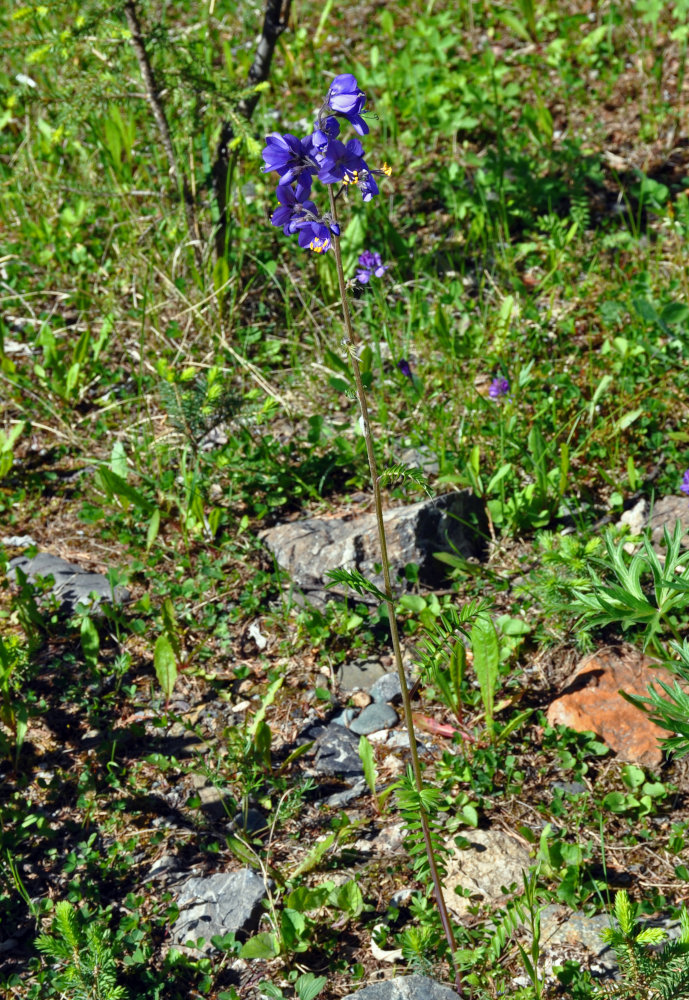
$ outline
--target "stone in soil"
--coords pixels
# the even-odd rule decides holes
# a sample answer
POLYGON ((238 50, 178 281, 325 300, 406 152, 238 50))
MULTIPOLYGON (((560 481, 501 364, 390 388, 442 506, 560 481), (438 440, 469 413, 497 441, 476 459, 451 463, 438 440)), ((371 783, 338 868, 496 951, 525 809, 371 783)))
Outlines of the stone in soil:
POLYGON ((207 876, 193 877, 183 884, 176 900, 180 913, 171 930, 171 941, 178 946, 185 946, 189 940, 196 946, 196 940, 201 937, 205 940, 201 949, 205 954, 213 950, 211 937, 234 933, 240 936, 246 936, 256 929, 262 909, 261 902, 266 895, 266 888, 263 878, 248 868, 237 872, 219 873, 207 876))
MULTIPOLYGON (((377 520, 374 514, 333 518, 308 518, 275 526, 264 531, 259 536, 272 552, 281 568, 290 575, 292 582, 313 603, 322 604, 334 598, 351 596, 351 589, 343 585, 326 588, 328 571, 340 568, 359 571, 380 589, 383 585, 380 561, 377 520)), ((488 524, 483 502, 469 490, 462 490, 384 512, 392 577, 396 578, 409 562, 418 565, 420 582, 432 586, 446 579, 446 566, 433 557, 439 552, 452 553, 468 558, 485 556, 488 524)), ((355 600, 376 605, 380 599, 366 592, 355 600)))
POLYGON ((129 593, 124 587, 118 586, 113 589, 104 574, 90 572, 59 557, 46 552, 40 552, 34 557, 18 556, 8 562, 7 576, 16 582, 18 568, 26 575, 29 583, 34 583, 40 577, 44 578, 52 576, 54 582, 49 592, 61 601, 60 610, 67 615, 73 613, 79 604, 86 607, 96 607, 101 603, 123 603, 129 599, 129 593))
POLYGON ((385 674, 378 679, 369 689, 369 693, 374 702, 401 703, 402 699, 400 680, 398 672, 394 671, 385 674))
POLYGON ((365 987, 352 994, 348 994, 343 1000, 459 1000, 459 995, 450 987, 439 983, 426 976, 420 975, 411 975, 407 976, 397 976, 365 987))
POLYGON ((651 722, 647 715, 629 703, 619 694, 620 690, 647 698, 649 683, 661 681, 671 684, 676 678, 663 668, 656 667, 652 659, 628 647, 621 652, 607 648, 584 658, 576 668, 563 692, 548 708, 547 719, 550 725, 565 725, 579 732, 594 731, 622 760, 649 766, 657 766, 663 760, 659 740, 667 736, 667 732, 651 722))
MULTIPOLYGON (((560 964, 560 956, 566 948, 586 952, 594 971, 608 975, 615 974, 618 970, 618 964, 614 950, 602 940, 601 933, 611 927, 611 917, 607 914, 589 915, 582 911, 572 911, 567 907, 556 904, 550 904, 541 910, 541 941, 544 948, 551 954, 554 964, 560 964)), ((677 939, 681 932, 681 926, 679 921, 668 918, 642 918, 643 928, 662 928, 667 935, 667 940, 677 939)))
POLYGON ((451 840, 447 843, 451 853, 447 862, 447 876, 445 880, 444 893, 446 904, 452 913, 460 917, 466 914, 469 907, 480 901, 489 905, 499 903, 507 898, 502 890, 504 886, 508 891, 512 883, 516 883, 518 892, 523 890, 522 871, 528 871, 532 863, 528 848, 518 840, 502 830, 497 828, 485 830, 478 829, 462 831, 462 835, 469 841, 469 848, 461 849, 451 840), (456 895, 455 889, 460 886, 471 891, 471 898, 456 895))
POLYGON ((385 671, 381 663, 375 660, 367 661, 353 661, 342 664, 338 672, 337 680, 343 691, 350 692, 360 689, 368 691, 374 683, 384 675, 385 671))
POLYGON ((331 722, 327 727, 322 728, 316 737, 316 753, 314 763, 315 770, 324 774, 337 775, 347 777, 358 777, 363 775, 363 767, 358 752, 359 737, 342 726, 331 722))
POLYGON ((398 716, 394 709, 387 704, 374 702, 362 711, 350 724, 350 729, 354 734, 365 735, 392 728, 398 724, 398 716))

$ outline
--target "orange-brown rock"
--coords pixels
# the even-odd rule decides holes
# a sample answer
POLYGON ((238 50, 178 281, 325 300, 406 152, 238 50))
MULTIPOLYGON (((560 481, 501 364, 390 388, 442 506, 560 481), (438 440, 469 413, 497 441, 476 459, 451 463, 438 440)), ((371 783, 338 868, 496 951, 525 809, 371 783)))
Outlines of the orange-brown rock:
POLYGON ((672 683, 674 677, 666 670, 657 666, 652 659, 628 647, 621 650, 604 648, 580 661, 563 693, 548 707, 547 718, 550 725, 563 724, 577 731, 594 731, 622 760, 652 767, 661 762, 662 756, 659 740, 668 733, 650 721, 647 715, 629 703, 619 694, 620 690, 636 695, 648 696, 648 684, 660 680, 672 683))

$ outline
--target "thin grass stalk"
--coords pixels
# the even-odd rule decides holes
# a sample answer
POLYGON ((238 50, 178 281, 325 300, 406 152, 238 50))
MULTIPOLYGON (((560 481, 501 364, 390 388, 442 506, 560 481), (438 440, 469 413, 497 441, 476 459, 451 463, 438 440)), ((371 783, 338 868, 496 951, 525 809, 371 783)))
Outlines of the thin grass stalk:
MULTIPOLYGON (((355 346, 357 339, 353 329, 346 290, 339 238, 333 234, 332 238, 348 349, 354 375, 374 496, 374 502, 381 555, 381 560, 388 616, 395 661, 399 676, 415 784, 419 795, 424 788, 413 721, 410 695, 403 664, 392 590, 380 485, 373 445, 368 405, 355 346)), ((433 849, 427 814, 421 807, 420 818, 427 857, 437 905, 446 940, 449 947, 457 991, 461 997, 459 974, 455 964, 456 943, 442 890, 442 886, 433 849)), ((328 188, 332 221, 337 222, 336 202, 331 184, 328 188)))

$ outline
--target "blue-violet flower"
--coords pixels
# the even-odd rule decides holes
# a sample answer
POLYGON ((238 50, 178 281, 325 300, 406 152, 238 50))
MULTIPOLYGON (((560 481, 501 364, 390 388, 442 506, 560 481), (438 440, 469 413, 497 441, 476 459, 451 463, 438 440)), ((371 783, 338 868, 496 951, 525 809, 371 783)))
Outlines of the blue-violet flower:
MULTIPOLYGON (((369 251, 365 251, 359 256, 358 263, 359 270, 357 272, 356 278, 362 283, 368 283, 372 276, 381 277, 387 270, 390 265, 383 265, 380 253, 369 251)), ((407 362, 403 358, 398 367, 406 374, 401 366, 403 362, 407 366, 407 362)))
POLYGON ((491 399, 497 399, 507 395, 510 390, 510 384, 507 378, 501 377, 495 377, 491 383, 488 394, 491 399))
POLYGON ((689 469, 687 469, 684 474, 680 489, 682 492, 689 495, 689 469))

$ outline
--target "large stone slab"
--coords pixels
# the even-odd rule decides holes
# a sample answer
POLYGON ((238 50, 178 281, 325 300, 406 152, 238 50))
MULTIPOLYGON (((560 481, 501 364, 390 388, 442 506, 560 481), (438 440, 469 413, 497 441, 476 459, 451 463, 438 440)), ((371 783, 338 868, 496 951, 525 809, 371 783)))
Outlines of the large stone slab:
POLYGON ((237 872, 218 873, 207 876, 192 877, 183 885, 177 899, 180 914, 171 929, 172 942, 179 946, 185 946, 190 940, 195 944, 198 938, 204 938, 203 952, 207 953, 213 950, 211 938, 232 932, 238 935, 247 935, 256 929, 261 911, 261 901, 266 895, 266 888, 263 878, 248 868, 237 872))
POLYGON ((444 897, 449 910, 457 916, 464 916, 470 907, 480 902, 490 906, 505 900, 504 888, 508 889, 516 882, 518 892, 523 890, 522 872, 528 872, 533 862, 528 848, 522 842, 501 829, 495 828, 486 830, 478 829, 461 832, 469 842, 469 847, 465 849, 459 848, 450 840, 451 854, 447 862, 447 873, 444 883, 444 897), (460 887, 471 892, 468 897, 458 895, 455 890, 460 887))
MULTIPOLYGON (((328 571, 340 568, 358 571, 383 590, 377 523, 374 514, 330 518, 309 518, 276 526, 263 531, 259 536, 272 552, 281 568, 289 573, 293 583, 304 592, 308 599, 318 603, 334 596, 345 596, 347 588, 340 586, 326 589, 328 571)), ((484 556, 489 531, 484 505, 469 489, 386 511, 384 517, 393 582, 403 573, 405 565, 412 563, 419 567, 421 583, 432 586, 444 580, 446 566, 434 558, 434 553, 453 553, 466 558, 484 556)), ((371 594, 355 598, 370 603, 379 603, 371 594)))
POLYGON ((18 569, 25 573, 30 583, 35 583, 39 577, 43 578, 52 577, 54 582, 49 592, 61 600, 61 611, 67 614, 73 613, 79 605, 96 608, 101 602, 112 603, 121 603, 129 600, 129 593, 124 587, 118 586, 113 590, 107 578, 103 574, 90 572, 59 557, 46 552, 40 552, 32 558, 21 556, 11 559, 8 564, 8 576, 16 582, 18 569))
POLYGON ((653 660, 634 649, 626 648, 621 652, 611 648, 606 648, 584 658, 578 665, 562 693, 548 708, 547 719, 550 725, 565 725, 579 732, 592 731, 604 741, 622 760, 648 766, 656 766, 662 761, 662 752, 658 741, 670 735, 651 721, 646 714, 629 703, 619 693, 620 689, 632 695, 648 697, 648 684, 661 680, 671 685, 677 679, 666 670, 655 665, 653 660))
POLYGON ((362 988, 355 993, 346 995, 342 1000, 459 1000, 459 995, 451 988, 441 984, 426 976, 420 975, 410 975, 394 977, 362 988))

